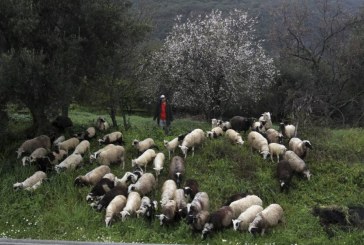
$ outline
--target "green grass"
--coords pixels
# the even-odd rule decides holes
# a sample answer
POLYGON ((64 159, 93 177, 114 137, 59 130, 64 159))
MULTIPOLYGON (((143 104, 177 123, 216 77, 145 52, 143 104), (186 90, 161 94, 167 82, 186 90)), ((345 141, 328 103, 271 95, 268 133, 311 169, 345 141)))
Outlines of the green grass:
MULTIPOLYGON (((329 239, 319 223, 319 219, 311 214, 311 208, 317 204, 324 205, 335 204, 340 205, 363 204, 364 196, 364 138, 363 129, 301 129, 299 137, 311 140, 314 150, 309 153, 306 161, 313 175, 311 182, 297 177, 293 179, 292 188, 288 194, 280 193, 275 174, 275 164, 264 160, 255 153, 251 153, 247 144, 240 146, 232 145, 224 138, 213 140, 207 140, 203 146, 195 149, 195 157, 188 156, 186 160, 186 177, 198 179, 200 186, 200 190, 208 192, 210 199, 210 212, 218 209, 230 195, 239 192, 248 192, 255 193, 262 198, 264 206, 277 202, 283 207, 285 214, 285 222, 272 229, 264 237, 254 237, 247 233, 239 233, 229 229, 217 233, 203 242, 198 234, 193 233, 183 221, 167 227, 160 227, 157 221, 150 224, 141 219, 132 218, 124 222, 116 221, 110 228, 106 228, 104 222, 104 212, 99 213, 88 207, 85 198, 91 187, 75 188, 72 183, 76 177, 84 174, 94 168, 96 164, 91 165, 86 158, 84 167, 72 172, 65 172, 60 174, 52 173, 48 175, 49 180, 34 192, 21 191, 15 192, 12 188, 13 184, 30 176, 35 171, 33 166, 23 167, 15 157, 15 151, 23 140, 21 132, 31 123, 31 118, 25 114, 12 113, 11 118, 11 129, 13 133, 0 155, 1 210, 0 217, 0 237, 15 238, 52 239, 68 240, 122 242, 205 244, 360 244, 364 239, 364 231, 354 228, 348 231, 344 231, 334 226, 335 236, 329 239)), ((186 119, 178 119, 173 122, 170 136, 165 136, 162 130, 157 127, 155 121, 148 117, 130 116, 131 129, 123 132, 126 142, 127 158, 125 171, 118 166, 112 166, 113 173, 120 176, 126 171, 131 169, 131 159, 136 155, 131 145, 132 139, 154 138, 160 149, 168 156, 163 146, 163 139, 171 139, 177 135, 195 128, 210 129, 208 123, 186 119)), ((74 132, 88 127, 99 114, 76 108, 69 113, 75 125, 74 132)), ((159 201, 161 193, 161 186, 167 178, 169 161, 166 160, 165 169, 160 176, 158 186, 151 196, 159 201)), ((98 143, 94 139, 91 143, 92 151, 98 149, 98 143)), ((152 169, 149 165, 147 170, 151 173, 152 169)), ((122 121, 118 118, 120 126, 122 121)))

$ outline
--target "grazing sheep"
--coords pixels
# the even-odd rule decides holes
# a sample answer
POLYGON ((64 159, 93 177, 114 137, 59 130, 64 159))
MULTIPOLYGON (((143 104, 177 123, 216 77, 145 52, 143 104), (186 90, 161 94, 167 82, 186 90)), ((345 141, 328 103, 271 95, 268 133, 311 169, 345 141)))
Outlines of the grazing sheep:
POLYGON ((254 118, 250 118, 239 116, 235 116, 230 119, 231 129, 232 129, 238 132, 244 131, 245 132, 249 130, 249 129, 252 125, 254 121, 254 118))
POLYGON ((153 139, 151 138, 147 138, 142 141, 140 141, 136 139, 133 140, 132 144, 138 151, 138 152, 142 153, 149 149, 153 147, 157 147, 153 139))
POLYGON ((239 133, 232 129, 228 129, 225 134, 225 135, 229 140, 232 144, 237 144, 242 145, 244 144, 244 140, 243 142, 241 135, 239 133))
POLYGON ((73 136, 76 137, 80 140, 89 140, 95 137, 96 135, 96 131, 95 127, 90 127, 88 128, 84 131, 73 136))
POLYGON ((21 144, 21 145, 16 152, 17 152, 17 159, 18 159, 24 155, 22 154, 30 154, 35 150, 39 148, 44 148, 49 150, 51 147, 51 142, 50 138, 46 135, 42 135, 31 139, 27 140, 21 144))
POLYGON ((141 204, 141 197, 139 193, 133 191, 129 193, 126 205, 124 208, 120 213, 122 217, 122 221, 125 221, 127 217, 127 216, 131 216, 135 215, 141 204))
POLYGON ((269 150, 268 143, 267 139, 265 138, 260 134, 257 132, 253 131, 248 134, 248 141, 252 152, 252 149, 258 150, 258 151, 263 157, 263 159, 266 159, 269 154, 269 150))
POLYGON ((174 138, 173 140, 169 141, 164 140, 164 145, 168 151, 169 155, 169 160, 171 157, 171 153, 175 154, 174 153, 175 149, 177 148, 180 142, 178 138, 179 137, 174 138))
POLYGON ((95 154, 97 162, 101 165, 106 165, 111 166, 109 165, 120 163, 120 167, 122 165, 123 170, 125 167, 125 159, 124 161, 125 155, 125 150, 123 146, 116 145, 114 146, 102 151, 95 154))
POLYGON ((202 240, 206 239, 208 235, 215 231, 218 231, 231 226, 233 217, 234 217, 233 213, 234 213, 230 206, 224 206, 212 213, 210 215, 208 222, 206 222, 202 231, 202 240))
POLYGON ((184 155, 185 159, 187 157, 187 153, 189 149, 192 149, 192 156, 194 156, 194 148, 202 144, 205 139, 205 135, 202 129, 196 129, 186 135, 182 142, 182 143, 179 147, 184 155))
POLYGON ((152 201, 148 196, 144 196, 141 200, 141 203, 139 208, 136 212, 137 217, 144 216, 150 221, 151 221, 152 217, 154 217, 155 214, 154 214, 158 207, 158 204, 156 200, 152 201))
POLYGON ((228 121, 223 122, 223 121, 220 120, 218 123, 218 126, 222 128, 223 130, 224 131, 228 131, 226 130, 231 129, 231 123, 228 121))
POLYGON ((309 181, 311 176, 311 175, 305 162, 300 158, 292 151, 286 151, 286 153, 284 155, 284 160, 287 160, 289 163, 291 167, 295 172, 303 174, 309 181))
POLYGON ((132 162, 132 167, 137 166, 142 167, 140 166, 144 166, 144 170, 146 171, 147 164, 152 161, 155 157, 156 156, 156 152, 152 149, 148 149, 141 155, 136 159, 133 159, 132 162))
POLYGON ((285 190, 288 192, 290 185, 291 180, 293 176, 293 170, 291 166, 287 160, 282 160, 278 162, 277 167, 277 176, 279 181, 280 187, 281 192, 283 192, 285 190))
POLYGON ((187 204, 187 214, 190 215, 195 215, 199 212, 203 210, 208 210, 209 208, 209 198, 207 193, 205 192, 198 192, 195 196, 191 203, 187 204))
POLYGON ((73 137, 74 138, 71 138, 62 142, 57 145, 58 149, 59 150, 63 150, 67 152, 68 154, 69 150, 74 150, 76 147, 80 142, 77 138, 73 137))
POLYGON ((206 137, 209 138, 216 138, 223 135, 223 131, 221 127, 217 127, 213 128, 211 131, 207 131, 206 133, 206 137))
POLYGON ((301 141, 303 140, 293 137, 295 138, 291 138, 289 142, 289 150, 291 150, 297 154, 301 159, 304 159, 306 156, 308 152, 308 149, 312 149, 312 145, 311 145, 310 141, 306 140, 301 141))
POLYGON ((60 136, 56 139, 53 141, 53 146, 56 146, 60 143, 64 141, 65 141, 65 137, 66 136, 62 135, 60 136))
POLYGON ((175 200, 168 200, 166 204, 165 205, 161 207, 162 213, 162 214, 156 216, 160 221, 160 225, 168 224, 172 223, 175 219, 175 218, 177 211, 177 205, 175 200))
POLYGON ((96 199, 100 199, 108 192, 115 187, 114 180, 114 178, 110 179, 109 177, 105 175, 102 179, 95 184, 86 198, 87 202, 92 202, 96 200, 96 199))
POLYGON ((233 202, 243 198, 247 196, 249 194, 245 193, 237 193, 233 195, 228 198, 226 202, 225 202, 223 206, 228 206, 233 202))
POLYGON ((53 152, 48 152, 47 155, 41 158, 37 158, 35 162, 38 170, 46 172, 49 172, 54 169, 54 166, 65 160, 68 155, 66 154, 68 153, 63 150, 57 150, 57 149, 53 152))
POLYGON ((74 151, 75 154, 81 154, 83 157, 86 152, 88 152, 90 155, 90 142, 88 140, 84 140, 80 142, 76 147, 74 151))
POLYGON ((169 200, 173 200, 174 199, 175 191, 177 190, 177 186, 174 180, 170 179, 164 182, 162 189, 161 200, 160 202, 161 206, 167 205, 166 204, 169 200))
POLYGON ((231 203, 229 206, 233 211, 233 218, 235 219, 243 212, 251 206, 253 205, 257 205, 262 206, 263 202, 262 201, 258 196, 254 195, 247 195, 247 196, 231 203))
POLYGON ((118 195, 122 195, 126 197, 128 197, 128 193, 126 188, 118 186, 116 187, 115 187, 109 191, 105 193, 105 194, 98 203, 93 203, 89 206, 96 208, 96 210, 100 212, 101 211, 106 208, 113 199, 118 195))
POLYGON ((265 132, 267 137, 268 143, 276 143, 283 144, 283 137, 282 133, 280 133, 276 130, 272 128, 269 129, 265 132))
POLYGON ((234 230, 237 231, 248 231, 249 225, 254 219, 257 214, 263 210, 263 208, 259 205, 253 205, 240 214, 238 218, 232 220, 234 230))
POLYGON ((296 136, 296 127, 294 125, 290 124, 285 125, 284 123, 280 123, 280 129, 282 133, 282 134, 285 138, 290 139, 296 136))
POLYGON ((109 167, 105 165, 100 165, 102 166, 99 166, 87 173, 83 176, 79 176, 75 179, 74 184, 76 186, 83 186, 90 185, 94 186, 95 185, 102 179, 104 175, 111 172, 110 168, 109 167))
POLYGON ((80 166, 83 162, 83 159, 81 155, 79 154, 72 154, 69 156, 63 161, 59 164, 55 166, 55 169, 57 173, 59 173, 67 169, 68 170, 73 170, 80 166))
POLYGON ((271 116, 270 112, 264 112, 260 118, 259 119, 260 122, 265 122, 264 127, 266 130, 271 128, 272 126, 271 116))
POLYGON ((255 121, 254 123, 253 121, 252 127, 252 131, 255 131, 260 133, 263 134, 266 132, 265 127, 265 123, 267 122, 263 121, 255 121))
POLYGON ((178 156, 174 156, 170 164, 169 173, 169 178, 174 180, 175 181, 176 181, 178 187, 180 187, 181 183, 182 180, 185 174, 185 165, 184 160, 182 157, 178 156))
POLYGON ((185 184, 184 191, 186 198, 191 201, 193 200, 195 196, 199 191, 199 186, 198 182, 194 179, 187 179, 185 184))
POLYGON ((115 216, 119 215, 125 206, 127 202, 127 198, 125 196, 121 195, 116 195, 109 204, 106 209, 105 218, 106 227, 107 227, 111 226, 111 222, 114 217, 115 216))
POLYGON ((32 191, 37 189, 47 177, 46 173, 45 173, 42 171, 37 171, 31 176, 26 179, 22 182, 15 183, 13 186, 14 190, 17 190, 24 189, 28 191, 32 191))
POLYGON ((253 221, 249 225, 248 231, 253 234, 259 233, 262 235, 264 235, 265 230, 272 227, 277 226, 278 222, 283 221, 283 211, 282 207, 278 204, 270 204, 269 206, 264 209, 264 210, 257 214, 253 221))
POLYGON ((287 149, 284 145, 276 143, 270 143, 268 146, 269 150, 270 158, 271 156, 271 161, 274 162, 273 158, 275 154, 277 157, 277 162, 279 162, 279 159, 280 155, 284 155, 284 154, 287 150, 287 149))
POLYGON ((161 171, 163 168, 164 163, 165 159, 165 157, 164 153, 157 153, 155 157, 153 163, 156 177, 156 178, 158 182, 158 176, 159 176, 161 171))
POLYGON ((95 126, 99 131, 105 131, 109 129, 109 125, 107 121, 106 121, 104 117, 99 117, 96 119, 95 126))
POLYGON ((98 139, 99 145, 106 144, 117 144, 121 145, 124 144, 123 137, 122 133, 119 131, 117 131, 104 135, 101 140, 100 138, 99 141, 98 139))
POLYGON ((154 190, 156 183, 156 181, 154 175, 150 173, 146 173, 142 175, 138 181, 134 184, 129 185, 128 190, 129 192, 134 191, 135 191, 139 192, 141 196, 144 196, 154 190))
POLYGON ((202 231, 207 221, 209 220, 210 214, 208 211, 204 210, 203 210, 194 215, 190 215, 192 216, 187 219, 188 221, 188 223, 193 231, 198 231, 196 232, 202 231))
POLYGON ((177 209, 178 213, 181 218, 185 215, 183 215, 183 211, 187 206, 187 202, 184 194, 184 190, 182 189, 177 189, 174 194, 174 199, 176 203, 177 207, 177 209))
POLYGON ((110 144, 106 145, 106 146, 91 154, 90 155, 90 160, 91 164, 94 160, 96 160, 99 153, 106 150, 110 149, 116 146, 117 145, 111 144, 110 144))
POLYGON ((138 177, 136 176, 131 172, 126 172, 122 178, 120 179, 116 177, 115 178, 114 182, 115 186, 122 186, 127 188, 129 184, 127 184, 131 181, 133 183, 135 183, 136 182, 138 177))
POLYGON ((211 120, 211 128, 213 128, 217 127, 222 123, 221 120, 219 120, 215 118, 214 118, 212 119, 211 120))
POLYGON ((22 160, 23 166, 34 163, 37 159, 45 157, 48 153, 48 150, 42 147, 41 148, 37 148, 37 149, 33 151, 29 157, 23 157, 22 160))

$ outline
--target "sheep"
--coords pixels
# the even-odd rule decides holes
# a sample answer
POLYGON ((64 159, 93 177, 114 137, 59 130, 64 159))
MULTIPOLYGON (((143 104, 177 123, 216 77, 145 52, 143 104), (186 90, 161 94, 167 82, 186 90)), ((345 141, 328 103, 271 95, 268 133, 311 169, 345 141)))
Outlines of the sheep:
POLYGON ((66 136, 62 135, 60 136, 56 139, 53 141, 53 146, 56 146, 60 143, 64 141, 65 141, 65 137, 66 136))
POLYGON ((263 210, 263 209, 264 208, 259 205, 253 205, 240 214, 238 218, 232 220, 234 230, 237 231, 248 231, 249 225, 254 219, 257 214, 263 210))
POLYGON ((83 157, 86 152, 90 153, 90 142, 88 140, 84 140, 80 142, 76 147, 73 153, 77 154, 81 154, 83 157))
POLYGON ((256 131, 262 134, 266 132, 265 126, 266 122, 264 121, 255 121, 254 123, 253 121, 252 127, 252 131, 256 131))
POLYGON ((308 149, 312 149, 312 145, 311 145, 310 141, 306 140, 302 140, 298 138, 295 137, 290 139, 288 148, 294 152, 302 159, 304 159, 306 156, 308 152, 308 149))
POLYGON ((176 201, 177 209, 178 213, 181 218, 185 215, 183 215, 183 211, 187 206, 187 202, 184 194, 184 190, 182 189, 177 189, 176 191, 175 189, 174 197, 175 203, 176 201))
POLYGON ((109 167, 105 165, 101 165, 87 173, 83 176, 79 176, 75 178, 74 185, 77 186, 81 186, 90 185, 94 186, 95 185, 102 179, 104 175, 111 172, 110 168, 109 167))
POLYGON ((23 157, 22 160, 23 166, 34 163, 37 159, 45 157, 48 153, 48 150, 42 147, 40 147, 33 151, 29 157, 23 157))
POLYGON ((164 145, 168 151, 169 155, 169 160, 171 157, 171 153, 175 154, 174 153, 175 149, 177 148, 180 142, 178 137, 174 138, 173 140, 169 141, 164 140, 164 145))
POLYGON ((155 157, 156 156, 156 152, 152 149, 148 149, 141 155, 137 158, 132 160, 132 167, 136 166, 136 165, 140 167, 143 166, 144 166, 144 170, 146 171, 146 167, 148 163, 152 161, 155 157))
POLYGON ((206 239, 208 235, 212 233, 214 231, 222 230, 223 229, 231 226, 232 220, 234 216, 233 215, 234 212, 230 206, 224 206, 212 213, 210 215, 208 222, 206 222, 202 231, 202 240, 206 239))
POLYGON ((211 120, 211 128, 213 128, 217 127, 222 123, 221 120, 219 120, 215 118, 214 118, 212 119, 211 120))
POLYGON ((269 206, 259 213, 258 213, 254 219, 249 225, 248 231, 253 234, 259 233, 262 235, 264 235, 265 230, 278 224, 278 222, 283 221, 283 211, 282 207, 278 204, 270 204, 269 206))
POLYGON ((83 159, 81 155, 79 154, 72 154, 69 156, 63 161, 59 164, 54 166, 57 173, 59 173, 64 170, 73 170, 80 166, 83 162, 83 159))
POLYGON ((123 211, 119 212, 122 217, 122 221, 125 221, 127 216, 130 216, 135 215, 141 204, 141 197, 139 193, 133 191, 129 193, 126 205, 123 210, 123 211))
POLYGON ((41 147, 49 150, 51 147, 51 142, 50 138, 46 135, 42 135, 31 139, 27 140, 21 144, 21 145, 16 152, 17 154, 17 159, 19 159, 25 154, 31 154, 32 152, 38 148, 42 148, 41 147))
POLYGON ((102 151, 100 151, 97 153, 95 155, 97 162, 101 165, 107 165, 109 166, 113 164, 120 163, 120 167, 122 165, 123 170, 125 167, 125 150, 123 146, 116 145, 114 146, 102 151))
POLYGON ((231 129, 232 129, 238 132, 244 131, 244 133, 249 130, 249 129, 252 125, 254 121, 254 118, 250 118, 239 116, 235 116, 230 119, 231 129))
POLYGON ((234 219, 238 218, 239 215, 251 206, 254 205, 258 205, 262 206, 263 202, 262 201, 258 196, 254 195, 247 195, 247 196, 231 203, 229 206, 233 211, 233 217, 234 219))
POLYGON ((139 208, 136 212, 137 218, 138 218, 141 216, 146 216, 150 221, 153 216, 154 218, 154 214, 158 207, 158 204, 156 200, 152 201, 148 196, 144 196, 141 200, 141 203, 139 208))
POLYGON ((222 128, 218 127, 213 128, 211 131, 207 131, 206 133, 206 137, 209 138, 216 138, 223 135, 223 131, 222 128))
POLYGON ((243 142, 241 135, 239 133, 232 129, 228 129, 225 134, 225 135, 232 144, 237 144, 242 145, 244 144, 244 140, 243 142))
POLYGON ((130 179, 134 184, 137 180, 137 176, 136 176, 131 172, 126 172, 122 178, 120 179, 116 177, 115 178, 114 182, 115 186, 123 186, 127 188, 128 187, 128 183, 130 179))
POLYGON ((106 209, 105 217, 105 221, 106 227, 107 227, 111 226, 111 222, 113 218, 121 212, 125 206, 127 202, 127 200, 125 196, 121 195, 116 195, 109 204, 106 209))
POLYGON ((90 127, 88 128, 84 131, 80 133, 75 134, 74 137, 76 137, 80 140, 89 140, 95 137, 96 135, 96 131, 95 127, 90 127))
POLYGON ((258 151, 263 157, 263 159, 266 159, 269 154, 269 150, 268 143, 267 139, 265 138, 260 134, 257 132, 253 131, 248 134, 248 140, 251 150, 254 149, 258 150, 258 151))
POLYGON ((280 189, 282 193, 285 189, 288 192, 290 185, 291 180, 293 176, 293 170, 291 166, 288 161, 284 160, 282 160, 278 162, 277 167, 277 175, 280 186, 280 189))
POLYGON ((123 138, 123 134, 119 131, 116 131, 105 135, 100 139, 99 140, 98 139, 99 145, 106 144, 120 144, 120 145, 124 144, 123 138))
POLYGON ((96 160, 99 153, 106 150, 110 149, 116 146, 117 145, 111 144, 109 144, 104 147, 95 152, 94 151, 91 155, 90 153, 90 160, 91 164, 94 160, 96 160))
POLYGON ((158 181, 158 176, 159 176, 161 171, 163 168, 164 163, 165 159, 165 157, 164 153, 157 153, 155 157, 153 163, 154 167, 153 168, 155 171, 155 173, 157 181, 158 181))
POLYGON ((228 131, 226 130, 231 129, 231 123, 228 121, 223 122, 223 121, 220 120, 218 123, 218 126, 222 128, 223 130, 224 131, 228 131))
POLYGON ((282 133, 282 134, 285 138, 290 139, 296 136, 297 132, 296 131, 296 127, 294 125, 290 124, 285 125, 284 123, 280 123, 280 129, 282 133))
POLYGON ((178 187, 180 187, 181 181, 183 178, 185 174, 185 165, 184 160, 182 157, 178 156, 174 156, 170 164, 169 171, 169 178, 175 180, 177 184, 178 187))
POLYGON ((109 129, 109 125, 107 121, 104 119, 106 118, 104 118, 100 116, 100 118, 99 116, 96 120, 95 127, 100 131, 105 131, 109 129))
POLYGON ((272 126, 271 116, 270 112, 264 112, 259 119, 259 122, 265 122, 264 126, 265 130, 270 129, 272 126))
POLYGON ((271 156, 271 161, 274 162, 273 158, 275 154, 277 157, 277 162, 279 162, 279 158, 281 154, 282 156, 287 150, 287 149, 284 145, 276 143, 270 143, 268 146, 269 150, 270 158, 271 156))
POLYGON ((204 226, 208 220, 210 216, 210 214, 208 211, 204 210, 203 210, 194 215, 188 219, 188 223, 193 231, 202 231, 204 227, 204 226))
POLYGON ((166 204, 165 205, 161 207, 162 211, 162 214, 155 216, 160 220, 160 224, 161 226, 164 224, 169 224, 173 222, 177 212, 177 205, 175 200, 168 200, 166 204))
POLYGON ((68 155, 64 150, 57 150, 57 149, 53 152, 48 152, 45 157, 37 158, 35 161, 38 170, 40 170, 46 172, 53 170, 54 166, 65 160, 68 155))
POLYGON ((199 192, 199 186, 198 182, 194 179, 187 179, 185 185, 184 189, 183 187, 184 193, 185 195, 188 200, 192 201, 197 193, 199 192))
POLYGON ((160 203, 162 207, 170 200, 172 200, 174 199, 175 191, 177 190, 177 186, 175 181, 171 179, 164 181, 164 183, 162 189, 161 199, 160 203))
POLYGON ((143 196, 149 193, 154 189, 156 182, 154 175, 150 173, 146 173, 142 175, 138 181, 134 184, 129 185, 128 190, 128 192, 135 191, 139 192, 142 196, 143 196))
POLYGON ((87 202, 91 202, 95 200, 95 199, 99 199, 112 189, 115 187, 114 178, 111 178, 110 180, 109 174, 107 174, 99 181, 95 184, 86 198, 87 202))
POLYGON ((101 211, 106 208, 113 199, 118 195, 122 195, 126 197, 128 197, 128 193, 126 188, 118 186, 115 187, 106 193, 105 194, 98 203, 94 203, 90 204, 90 206, 96 208, 96 210, 100 212, 101 211))
POLYGON ((62 142, 57 145, 58 149, 59 150, 63 150, 67 152, 68 154, 69 150, 74 150, 79 143, 80 143, 79 139, 78 139, 74 137, 72 138, 71 138, 62 142))
POLYGON ((136 139, 133 140, 132 145, 137 149, 139 153, 142 153, 149 149, 153 147, 157 147, 153 139, 151 138, 147 138, 142 141, 140 141, 136 139))
POLYGON ((311 175, 305 162, 300 158, 292 151, 286 151, 284 155, 284 160, 287 160, 289 163, 292 169, 297 173, 302 173, 309 181, 311 176, 311 175))
POLYGON ((192 156, 194 156, 194 148, 199 145, 202 144, 205 139, 205 135, 203 131, 200 129, 196 129, 186 135, 182 142, 182 143, 179 147, 184 155, 185 159, 187 156, 187 152, 191 147, 192 151, 192 156))
POLYGON ((45 173, 42 171, 37 171, 31 176, 26 179, 22 182, 18 182, 13 185, 14 190, 18 190, 23 189, 30 191, 36 190, 42 183, 47 177, 46 173, 45 173))
POLYGON ((209 198, 207 193, 205 192, 198 192, 195 196, 191 203, 187 204, 187 214, 190 215, 195 215, 199 212, 203 210, 208 210, 209 208, 209 198))
POLYGON ((272 128, 270 128, 265 132, 267 137, 268 143, 276 143, 283 144, 283 137, 282 133, 281 133, 276 130, 272 128))

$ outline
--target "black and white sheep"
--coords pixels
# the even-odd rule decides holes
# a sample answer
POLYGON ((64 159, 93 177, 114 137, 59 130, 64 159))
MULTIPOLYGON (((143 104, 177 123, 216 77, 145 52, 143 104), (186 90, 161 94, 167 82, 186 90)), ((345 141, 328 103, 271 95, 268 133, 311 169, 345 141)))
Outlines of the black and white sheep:
POLYGON ((134 216, 139 208, 141 204, 141 197, 139 193, 133 191, 128 194, 127 202, 124 208, 120 213, 122 217, 122 221, 125 221, 128 216, 134 216))
POLYGON ((188 221, 188 223, 193 231, 197 231, 198 232, 202 231, 207 221, 209 220, 210 216, 210 215, 209 211, 205 210, 202 210, 195 215, 191 215, 191 217, 187 219, 188 221))
POLYGON ((79 143, 80 143, 79 139, 78 139, 74 137, 69 139, 68 139, 62 142, 57 145, 58 149, 59 150, 63 150, 67 152, 68 154, 70 150, 74 150, 79 143))
POLYGON ((127 188, 130 182, 135 183, 137 181, 138 177, 131 172, 126 172, 123 177, 119 179, 120 178, 115 177, 115 178, 114 182, 115 186, 122 186, 127 188))
POLYGON ((139 192, 141 196, 143 196, 153 191, 155 187, 156 183, 156 181, 154 175, 150 173, 146 173, 142 175, 135 184, 133 184, 129 185, 128 190, 129 192, 134 191, 135 191, 139 192))
POLYGON ((202 129, 194 129, 194 130, 185 136, 183 140, 181 145, 179 145, 179 147, 184 155, 185 159, 187 157, 187 153, 189 149, 192 149, 192 156, 194 156, 194 150, 195 148, 203 143, 205 139, 205 135, 202 129))
POLYGON ((215 127, 214 129, 213 127, 211 131, 207 131, 206 133, 206 137, 209 138, 216 138, 223 135, 224 132, 223 131, 221 127, 215 127))
POLYGON ((277 156, 277 162, 279 162, 279 159, 281 155, 284 155, 287 150, 287 149, 284 145, 276 143, 271 143, 268 145, 270 157, 272 162, 274 162, 273 157, 276 156, 277 156))
POLYGON ((290 139, 294 137, 296 137, 297 132, 296 131, 296 127, 294 125, 290 124, 285 125, 284 123, 280 123, 280 129, 284 138, 290 139))
POLYGON ((282 193, 284 190, 288 192, 290 186, 291 180, 293 176, 294 172, 291 166, 287 160, 282 160, 278 162, 277 167, 277 177, 280 185, 280 189, 282 193))
POLYGON ((157 147, 153 139, 151 138, 147 138, 141 141, 140 141, 136 139, 133 140, 132 145, 137 149, 139 153, 142 153, 149 149, 153 147, 157 147))
POLYGON ((264 209, 264 210, 257 214, 253 221, 249 225, 248 231, 253 234, 255 234, 259 233, 264 236, 265 231, 269 228, 276 226, 280 221, 283 221, 283 211, 282 207, 278 204, 270 204, 269 206, 264 209))
POLYGON ((115 181, 114 183, 115 176, 110 176, 110 174, 106 174, 103 178, 94 185, 91 190, 88 194, 86 198, 87 202, 92 202, 96 200, 100 199, 108 192, 115 187, 115 181))
POLYGON ((126 205, 127 201, 127 199, 125 196, 121 195, 116 195, 109 204, 106 209, 105 216, 105 221, 106 227, 112 226, 111 225, 111 223, 114 217, 119 215, 120 213, 126 205))
POLYGON ((302 140, 298 138, 294 137, 290 139, 288 148, 294 152, 302 159, 304 159, 305 158, 307 154, 309 149, 312 149, 312 145, 311 145, 310 141, 306 140, 302 140))
POLYGON ((165 157, 164 153, 160 152, 161 153, 157 153, 153 161, 153 165, 154 165, 153 169, 155 170, 156 179, 158 182, 158 177, 160 174, 160 173, 163 169, 165 158, 165 157))
POLYGON ((234 219, 238 218, 239 215, 251 206, 253 205, 257 205, 262 206, 263 202, 262 201, 258 196, 254 195, 247 195, 247 196, 231 203, 231 204, 228 206, 232 208, 233 212, 233 217, 234 219))
POLYGON ((119 131, 116 131, 105 135, 100 139, 98 141, 100 145, 105 144, 103 145, 110 144, 117 144, 121 145, 124 144, 123 138, 123 134, 119 131))
POLYGON ((197 181, 198 180, 192 179, 187 179, 185 183, 185 185, 183 189, 186 197, 189 201, 192 201, 197 193, 199 192, 199 185, 197 181))
POLYGON ((202 231, 202 239, 206 239, 208 235, 209 235, 216 231, 222 230, 222 229, 230 227, 232 223, 232 219, 234 218, 234 213, 231 207, 229 206, 224 206, 222 207, 216 211, 210 214, 208 222, 206 222, 202 231))
POLYGON ((232 144, 237 144, 242 145, 244 144, 244 140, 243 142, 241 135, 236 131, 232 129, 228 129, 225 134, 225 135, 232 144))
POLYGON ((137 166, 141 167, 144 166, 144 170, 146 171, 147 164, 153 160, 156 156, 156 154, 155 150, 151 149, 148 149, 141 155, 137 158, 136 159, 132 159, 132 167, 137 166))
POLYGON ((102 165, 95 168, 89 172, 82 176, 79 176, 75 179, 74 184, 76 186, 86 186, 91 185, 93 186, 97 184, 103 177, 106 174, 111 172, 111 171, 109 167, 110 166, 102 165))
POLYGON ((95 137, 96 135, 96 131, 95 127, 90 127, 88 128, 82 132, 78 133, 75 135, 73 136, 76 137, 80 140, 89 140, 95 137))
POLYGON ((230 122, 228 121, 223 121, 219 120, 218 122, 218 126, 222 128, 224 132, 225 131, 226 131, 232 127, 230 122))
POLYGON ((248 231, 249 225, 254 220, 256 216, 259 212, 263 211, 263 207, 262 207, 259 205, 253 205, 240 214, 238 218, 232 220, 234 230, 237 231, 248 231))
POLYGON ((57 173, 60 173, 61 171, 68 170, 74 170, 82 165, 83 161, 83 159, 81 155, 79 154, 71 154, 63 161, 57 165, 55 165, 55 169, 57 173))
POLYGON ((45 173, 42 171, 37 171, 31 176, 26 179, 22 182, 18 182, 13 185, 14 190, 18 190, 23 189, 30 191, 36 190, 42 183, 47 177, 46 173, 45 173))
POLYGON ((23 166, 32 164, 37 161, 37 159, 43 158, 44 157, 48 154, 48 150, 42 147, 40 148, 38 148, 31 153, 29 157, 26 156, 22 158, 22 160, 23 166))
POLYGON ((265 159, 267 158, 269 154, 269 150, 268 143, 267 139, 263 137, 260 133, 253 131, 248 134, 248 142, 252 151, 254 149, 258 151, 263 157, 263 159, 265 159))
POLYGON ((179 156, 174 156, 171 161, 169 169, 169 178, 174 180, 177 184, 178 187, 180 187, 182 179, 184 178, 185 172, 185 163, 183 158, 179 156))
POLYGON ((311 176, 311 175, 307 165, 306 164, 301 158, 297 156, 297 154, 292 151, 286 151, 286 152, 284 155, 284 160, 287 160, 289 163, 292 169, 297 173, 303 174, 309 181, 311 176))
POLYGON ((244 131, 245 132, 249 130, 252 125, 254 121, 254 118, 250 118, 239 116, 235 116, 230 119, 231 129, 232 129, 238 132, 244 131))
POLYGON ((158 202, 154 200, 153 202, 148 196, 144 196, 141 200, 141 203, 139 208, 136 212, 137 217, 143 216, 147 218, 150 222, 153 217, 154 219, 155 211, 157 210, 158 206, 158 202))
POLYGON ((51 142, 50 138, 46 135, 42 135, 31 139, 27 140, 21 144, 21 145, 16 152, 17 152, 17 157, 18 159, 24 155, 25 154, 30 154, 35 150, 39 148, 44 148, 50 150, 51 148, 51 142))
POLYGON ((96 208, 96 210, 100 212, 101 211, 106 208, 113 199, 118 195, 122 195, 126 197, 128 197, 128 193, 126 188, 118 186, 115 187, 106 193, 105 194, 101 199, 100 201, 96 202, 90 204, 90 206, 96 208))

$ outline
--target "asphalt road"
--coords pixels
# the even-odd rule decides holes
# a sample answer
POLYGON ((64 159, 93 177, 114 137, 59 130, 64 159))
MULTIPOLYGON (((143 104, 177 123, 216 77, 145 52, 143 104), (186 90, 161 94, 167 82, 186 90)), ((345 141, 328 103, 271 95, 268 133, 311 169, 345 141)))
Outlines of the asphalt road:
MULTIPOLYGON (((119 243, 99 242, 90 242, 70 241, 49 240, 42 240, 22 239, 8 239, 0 238, 0 245, 51 245, 100 245, 127 245, 131 244, 136 245, 141 243, 119 243)), ((144 242, 143 245, 147 245, 144 242)))

